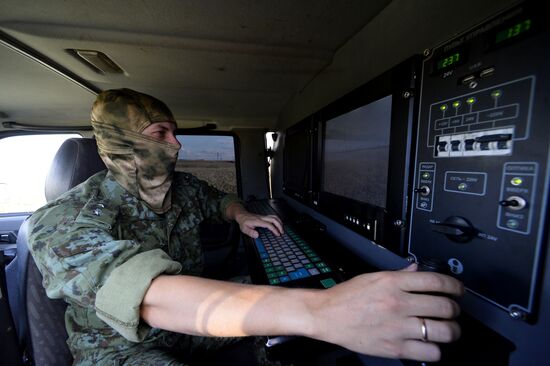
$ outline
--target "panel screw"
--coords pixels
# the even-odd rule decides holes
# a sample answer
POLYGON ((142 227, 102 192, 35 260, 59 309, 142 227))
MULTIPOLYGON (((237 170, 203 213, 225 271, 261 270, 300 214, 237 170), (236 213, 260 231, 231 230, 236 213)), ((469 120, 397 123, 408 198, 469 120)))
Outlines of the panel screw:
POLYGON ((426 49, 423 51, 423 55, 426 57, 428 57, 431 53, 430 49, 426 49))
POLYGON ((399 228, 402 228, 404 226, 404 222, 402 220, 398 219, 396 220, 395 220, 393 224, 395 224, 393 225, 399 228))
POLYGON ((407 257, 407 261, 410 263, 415 263, 416 261, 414 257, 410 255, 407 257))
POLYGON ((405 91, 404 93, 403 91, 403 95, 402 93, 404 99, 407 99, 411 97, 412 95, 413 94, 409 91, 405 91))
POLYGON ((514 308, 510 310, 509 314, 513 319, 524 320, 526 319, 526 313, 523 311, 516 308, 514 308))
POLYGON ((479 84, 475 81, 471 81, 468 86, 471 89, 475 89, 478 85, 479 84))

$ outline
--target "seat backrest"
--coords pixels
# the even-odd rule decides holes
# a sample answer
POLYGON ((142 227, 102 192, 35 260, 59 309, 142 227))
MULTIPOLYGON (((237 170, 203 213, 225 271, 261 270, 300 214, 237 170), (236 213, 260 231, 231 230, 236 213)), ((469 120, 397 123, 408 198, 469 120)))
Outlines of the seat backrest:
MULTIPOLYGON (((66 304, 63 300, 53 300, 47 297, 42 284, 42 276, 28 250, 28 237, 27 233, 28 221, 24 221, 18 233, 17 244, 17 263, 19 286, 19 307, 16 311, 15 317, 19 319, 20 338, 24 340, 26 352, 36 366, 60 366, 72 364, 72 356, 66 343, 67 337, 64 319, 66 304)), ((61 146, 55 156, 45 183, 46 200, 51 201, 97 172, 106 169, 98 154, 95 140, 75 138, 66 140, 61 146)))

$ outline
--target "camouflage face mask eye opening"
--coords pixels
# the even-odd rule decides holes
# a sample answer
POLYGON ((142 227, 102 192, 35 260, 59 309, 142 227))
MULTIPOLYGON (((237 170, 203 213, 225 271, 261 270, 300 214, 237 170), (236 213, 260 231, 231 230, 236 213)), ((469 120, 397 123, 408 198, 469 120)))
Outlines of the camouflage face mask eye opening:
POLYGON ((164 103, 150 96, 127 89, 105 91, 99 94, 92 108, 91 118, 100 156, 119 184, 132 194, 142 200, 156 213, 165 213, 171 206, 171 188, 173 173, 179 149, 178 145, 162 142, 142 134, 143 130, 154 122, 171 122, 176 123, 170 111, 164 103))

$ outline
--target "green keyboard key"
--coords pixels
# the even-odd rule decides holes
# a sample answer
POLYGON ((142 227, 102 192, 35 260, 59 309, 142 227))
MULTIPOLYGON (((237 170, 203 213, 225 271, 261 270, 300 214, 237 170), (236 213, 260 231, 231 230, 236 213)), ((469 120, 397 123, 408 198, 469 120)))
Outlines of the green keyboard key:
POLYGON ((336 283, 335 280, 331 278, 327 278, 320 281, 324 288, 328 288, 332 287, 337 284, 336 283))
POLYGON ((269 283, 272 285, 275 285, 280 283, 280 280, 277 278, 272 278, 274 279, 269 279, 269 283))

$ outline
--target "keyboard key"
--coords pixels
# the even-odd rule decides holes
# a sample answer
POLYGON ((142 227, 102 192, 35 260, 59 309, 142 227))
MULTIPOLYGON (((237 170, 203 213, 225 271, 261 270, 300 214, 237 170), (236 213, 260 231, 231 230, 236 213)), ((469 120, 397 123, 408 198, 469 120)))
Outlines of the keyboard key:
POLYGON ((285 275, 286 276, 281 276, 279 279, 281 283, 287 282, 291 280, 291 278, 290 277, 285 275))
POLYGON ((304 269, 302 269, 292 272, 289 273, 290 278, 293 280, 309 277, 310 275, 308 271, 304 269))
POLYGON ((308 269, 308 271, 312 276, 320 274, 319 270, 318 270, 315 268, 311 269, 308 269))
POLYGON ((327 278, 320 281, 323 286, 323 287, 328 288, 332 287, 337 284, 336 283, 334 279, 330 278, 327 278))

